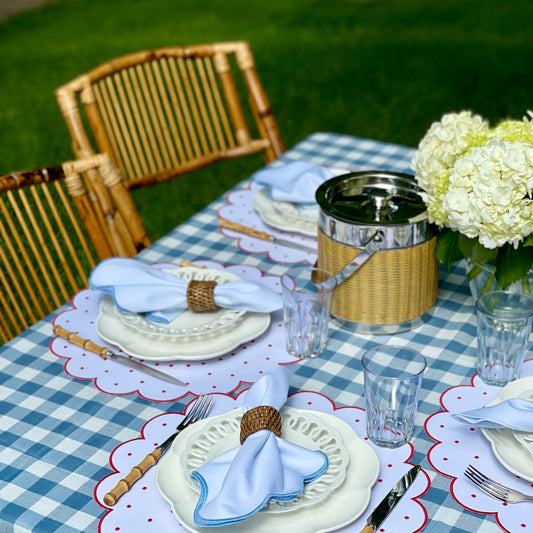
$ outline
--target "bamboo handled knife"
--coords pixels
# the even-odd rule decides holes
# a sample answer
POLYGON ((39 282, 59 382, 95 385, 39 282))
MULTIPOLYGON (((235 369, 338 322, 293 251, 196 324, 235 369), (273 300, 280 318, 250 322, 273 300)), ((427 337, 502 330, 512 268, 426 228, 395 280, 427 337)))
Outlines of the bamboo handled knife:
POLYGON ((220 218, 219 223, 219 227, 242 233, 261 240, 272 242, 272 243, 308 252, 309 253, 317 254, 317 249, 286 239, 274 236, 268 233, 256 230, 232 221, 220 218))
POLYGON ((88 339, 84 339, 72 332, 70 332, 58 325, 53 326, 53 332, 57 335, 76 345, 96 354, 104 359, 108 358, 112 360, 150 375, 166 381, 175 385, 186 386, 184 382, 180 380, 139 362, 124 356, 117 354, 105 347, 100 346, 88 339))

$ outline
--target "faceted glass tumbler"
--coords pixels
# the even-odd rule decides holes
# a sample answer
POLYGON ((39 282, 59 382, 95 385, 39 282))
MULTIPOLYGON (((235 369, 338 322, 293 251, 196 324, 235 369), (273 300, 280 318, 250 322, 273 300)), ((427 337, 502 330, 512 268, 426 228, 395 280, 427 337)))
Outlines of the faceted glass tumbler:
POLYGON ((364 375, 367 436, 376 444, 382 447, 395 448, 403 445, 411 439, 413 432, 423 374, 426 367, 426 360, 422 355, 413 350, 403 346, 383 345, 374 348, 366 352, 362 358, 364 375))
POLYGON ((327 342, 333 292, 336 286, 336 281, 330 273, 311 266, 294 266, 281 277, 286 347, 288 353, 300 358, 315 358, 325 349, 327 342))
POLYGON ((477 313, 477 370, 479 375, 484 382, 492 385, 503 386, 519 377, 521 367, 529 342, 533 313, 533 298, 529 295, 504 291, 492 291, 480 296, 476 303, 477 313))

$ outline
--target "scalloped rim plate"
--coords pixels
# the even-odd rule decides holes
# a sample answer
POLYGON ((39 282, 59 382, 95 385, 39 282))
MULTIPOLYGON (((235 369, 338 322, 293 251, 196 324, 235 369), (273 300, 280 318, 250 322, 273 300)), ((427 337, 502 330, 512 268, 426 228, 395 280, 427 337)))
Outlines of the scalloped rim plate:
MULTIPOLYGON (((304 416, 317 417, 324 427, 328 426, 339 432, 349 455, 349 461, 344 482, 326 498, 312 506, 305 506, 283 513, 257 513, 245 520, 228 526, 217 527, 218 533, 282 533, 324 533, 336 530, 353 522, 365 511, 370 500, 371 490, 379 474, 380 466, 377 454, 366 442, 358 437, 356 433, 347 423, 332 415, 316 411, 295 409, 290 407, 284 407, 282 411, 300 413, 304 416)), ((193 515, 198 496, 197 492, 190 487, 179 459, 186 449, 189 436, 210 426, 211 420, 207 419, 195 423, 184 430, 174 442, 170 451, 160 461, 156 471, 156 484, 159 491, 170 505, 177 520, 191 533, 213 533, 213 528, 199 527, 194 524, 193 515)), ((231 412, 221 416, 233 416, 231 412)))
MULTIPOLYGON (((311 483, 306 484, 303 493, 289 502, 270 500, 261 512, 272 513, 287 512, 308 505, 313 505, 324 499, 344 481, 349 460, 349 456, 339 432, 311 414, 298 412, 285 408, 281 410, 283 433, 283 439, 311 450, 320 450, 328 456, 328 468, 318 479, 311 483)), ((240 427, 242 416, 242 409, 237 409, 231 413, 211 418, 211 424, 189 436, 186 447, 179 460, 186 479, 192 489, 199 493, 199 484, 189 475, 204 464, 227 451, 239 446, 240 427)))
MULTIPOLYGON (((490 442, 493 452, 500 463, 508 470, 514 474, 526 480, 533 482, 533 457, 530 451, 517 440, 512 430, 508 428, 481 428, 482 433, 490 442)), ((532 399, 533 393, 533 377, 528 377, 511 382, 501 389, 497 397, 486 405, 489 406, 494 405, 508 399, 517 398, 532 399)))
MULTIPOLYGON (((282 201, 274 201, 271 199, 269 189, 264 187, 255 194, 252 198, 252 205, 259 215, 263 222, 274 228, 284 231, 290 231, 306 235, 317 238, 319 207, 303 208, 294 203, 282 201)), ((351 172, 346 169, 327 167, 335 176, 351 172)))

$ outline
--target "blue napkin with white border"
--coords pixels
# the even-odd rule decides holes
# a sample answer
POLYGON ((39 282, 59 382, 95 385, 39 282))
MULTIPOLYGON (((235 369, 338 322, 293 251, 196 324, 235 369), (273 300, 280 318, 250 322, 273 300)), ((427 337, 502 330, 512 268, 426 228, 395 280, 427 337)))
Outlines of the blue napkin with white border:
MULTIPOLYGON (((304 483, 318 479, 328 468, 328 457, 321 451, 312 451, 278 437, 269 430, 261 430, 248 437, 242 446, 233 449, 213 459, 192 473, 192 477, 199 482, 201 491, 194 513, 195 523, 200 526, 220 526, 232 524, 246 519, 262 509, 269 499, 283 502, 292 500, 304 491, 304 483)), ((248 391, 244 400, 243 413, 258 406, 269 405, 279 410, 287 399, 290 376, 290 370, 285 367, 280 367, 261 377, 248 391)))
MULTIPOLYGON (((147 318, 156 322, 168 323, 188 308, 186 295, 188 282, 158 268, 130 258, 111 258, 103 261, 92 270, 89 280, 89 288, 100 290, 112 296, 116 306, 123 311, 146 314, 147 318)), ((263 284, 253 281, 240 280, 217 284, 214 290, 214 301, 220 307, 255 312, 271 312, 282 307, 282 296, 263 284)))
POLYGON ((473 426, 489 428, 507 428, 519 431, 533 432, 533 401, 517 398, 513 398, 501 402, 492 406, 488 406, 460 413, 452 414, 453 418, 459 421, 464 422, 473 426))
POLYGON ((322 183, 334 176, 333 172, 325 167, 305 161, 293 161, 281 167, 267 168, 257 172, 251 177, 254 181, 269 188, 272 201, 284 201, 298 204, 302 207, 316 207, 316 203, 315 192, 322 183))

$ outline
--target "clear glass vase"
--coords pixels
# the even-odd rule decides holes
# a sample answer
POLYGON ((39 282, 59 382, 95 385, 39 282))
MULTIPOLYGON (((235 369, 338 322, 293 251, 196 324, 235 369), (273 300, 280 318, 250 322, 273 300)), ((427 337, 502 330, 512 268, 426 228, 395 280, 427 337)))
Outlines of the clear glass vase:
POLYGON ((519 293, 533 295, 533 270, 530 270, 525 277, 504 288, 497 281, 495 277, 495 268, 494 264, 490 262, 482 264, 471 262, 465 262, 465 266, 468 276, 470 290, 475 302, 480 295, 489 291, 500 290, 505 290, 514 293, 519 293))

